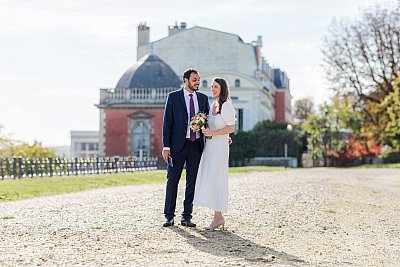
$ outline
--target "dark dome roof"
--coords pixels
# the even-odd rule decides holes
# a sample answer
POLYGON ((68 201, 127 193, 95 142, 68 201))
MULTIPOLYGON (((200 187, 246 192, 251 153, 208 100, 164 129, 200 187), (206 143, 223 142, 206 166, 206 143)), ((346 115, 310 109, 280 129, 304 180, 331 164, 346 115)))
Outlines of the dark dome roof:
POLYGON ((135 88, 179 88, 182 83, 171 67, 154 54, 143 56, 135 65, 134 65, 128 69, 118 82, 116 86, 117 89, 135 88))

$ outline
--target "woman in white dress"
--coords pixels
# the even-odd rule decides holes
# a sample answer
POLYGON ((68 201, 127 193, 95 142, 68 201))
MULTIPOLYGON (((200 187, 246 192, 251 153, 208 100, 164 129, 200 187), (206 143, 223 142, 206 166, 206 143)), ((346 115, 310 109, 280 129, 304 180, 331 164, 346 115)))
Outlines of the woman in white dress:
POLYGON ((215 100, 210 109, 208 121, 208 128, 202 130, 205 136, 213 138, 207 139, 200 163, 197 176, 195 190, 194 200, 193 204, 197 206, 207 207, 214 210, 214 219, 207 229, 213 230, 219 227, 224 228, 225 221, 222 212, 226 212, 228 208, 228 182, 229 138, 229 134, 234 132, 235 126, 235 110, 231 102, 228 83, 222 78, 214 78, 211 87, 212 94, 215 100))

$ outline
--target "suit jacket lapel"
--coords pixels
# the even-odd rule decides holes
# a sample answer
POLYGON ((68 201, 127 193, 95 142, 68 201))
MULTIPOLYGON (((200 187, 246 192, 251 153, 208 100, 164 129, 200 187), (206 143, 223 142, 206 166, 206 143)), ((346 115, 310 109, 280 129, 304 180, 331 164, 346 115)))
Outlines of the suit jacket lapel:
POLYGON ((200 100, 200 95, 195 92, 196 94, 198 104, 199 110, 200 111, 204 113, 205 111, 203 108, 203 101, 200 100))
POLYGON ((186 104, 184 96, 184 91, 183 93, 184 87, 182 90, 181 88, 180 95, 179 99, 184 108, 184 115, 186 119, 185 121, 187 121, 188 120, 187 115, 188 117, 186 104))

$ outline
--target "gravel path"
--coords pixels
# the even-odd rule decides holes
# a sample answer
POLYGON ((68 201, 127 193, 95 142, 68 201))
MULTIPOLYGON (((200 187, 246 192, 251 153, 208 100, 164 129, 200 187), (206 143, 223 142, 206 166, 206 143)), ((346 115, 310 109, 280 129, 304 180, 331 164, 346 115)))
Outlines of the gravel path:
MULTIPOLYGON (((230 210, 226 215, 226 231, 207 231, 202 229, 212 220, 212 212, 206 209, 195 207, 193 222, 199 223, 197 229, 191 229, 180 226, 161 228, 164 192, 164 184, 117 187, 56 196, 43 197, 21 201, 0 203, 0 266, 30 266, 34 265, 55 266, 133 266, 183 266, 214 265, 223 266, 264 266, 268 265, 287 266, 348 266, 385 266, 400 265, 400 169, 315 169, 300 169, 280 172, 252 173, 230 177, 230 210), (4 216, 14 216, 6 220, 4 216)), ((177 213, 182 211, 182 194, 184 189, 181 184, 177 213)))

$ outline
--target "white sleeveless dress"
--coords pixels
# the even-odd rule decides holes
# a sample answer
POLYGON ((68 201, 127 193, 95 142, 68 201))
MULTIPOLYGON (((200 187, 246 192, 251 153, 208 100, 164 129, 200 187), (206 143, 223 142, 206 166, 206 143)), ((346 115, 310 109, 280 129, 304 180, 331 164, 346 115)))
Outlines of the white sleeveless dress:
MULTIPOLYGON (((215 211, 227 212, 228 208, 228 172, 229 150, 229 146, 228 142, 229 134, 221 135, 213 136, 212 139, 206 139, 206 143, 202 155, 199 167, 196 181, 194 199, 193 204, 197 206, 207 207, 215 211)), ((208 123, 210 130, 218 130, 224 128, 229 125, 234 125, 236 120, 235 117, 235 110, 231 102, 225 102, 222 106, 221 113, 214 116, 212 113, 213 108, 210 110, 208 123)), ((212 107, 217 104, 217 102, 213 102, 212 107)))

